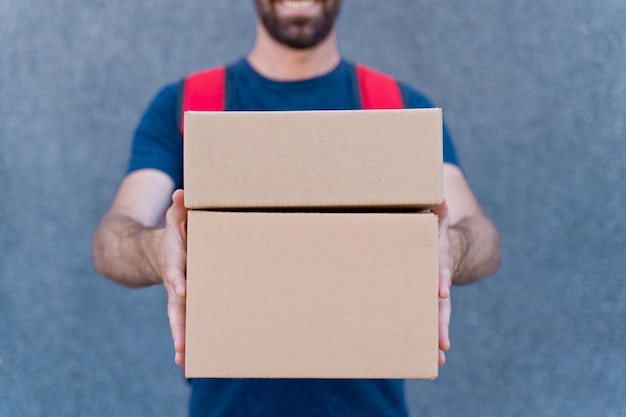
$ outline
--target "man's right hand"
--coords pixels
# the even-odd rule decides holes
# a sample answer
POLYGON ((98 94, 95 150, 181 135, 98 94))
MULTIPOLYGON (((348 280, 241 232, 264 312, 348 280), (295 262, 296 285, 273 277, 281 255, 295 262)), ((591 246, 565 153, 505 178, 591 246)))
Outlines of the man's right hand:
POLYGON ((167 211, 161 249, 160 263, 161 275, 168 299, 168 305, 167 309, 175 351, 175 361, 179 366, 184 366, 185 360, 185 325, 186 303, 186 233, 187 211, 184 206, 184 191, 176 190, 172 197, 173 203, 167 211))
POLYGON ((184 366, 185 336, 186 272, 186 210, 183 203, 183 190, 173 191, 174 183, 168 175, 158 170, 144 169, 129 174, 122 182, 110 209, 104 217, 94 236, 93 245, 93 259, 96 270, 101 274, 123 285, 134 288, 163 283, 168 296, 168 314, 176 353, 175 362, 184 366), (159 225, 163 219, 165 213, 165 227, 159 225))

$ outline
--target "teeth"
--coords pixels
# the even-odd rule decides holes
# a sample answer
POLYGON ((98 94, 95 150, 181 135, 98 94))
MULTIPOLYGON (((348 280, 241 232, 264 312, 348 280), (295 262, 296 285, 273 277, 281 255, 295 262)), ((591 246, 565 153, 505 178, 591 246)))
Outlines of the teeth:
POLYGON ((316 2, 313 0, 283 0, 282 2, 286 7, 294 9, 303 9, 311 6, 316 2))

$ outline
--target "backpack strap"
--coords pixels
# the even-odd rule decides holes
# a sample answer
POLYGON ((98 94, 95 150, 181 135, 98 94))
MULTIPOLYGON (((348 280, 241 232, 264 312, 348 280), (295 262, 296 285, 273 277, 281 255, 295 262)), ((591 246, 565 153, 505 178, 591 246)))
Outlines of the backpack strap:
POLYGON ((182 85, 180 124, 181 132, 183 132, 184 124, 184 112, 189 110, 202 111, 225 111, 226 82, 226 68, 222 66, 211 68, 193 73, 184 78, 182 85))
POLYGON ((355 69, 362 108, 366 110, 381 109, 400 109, 405 108, 403 97, 398 82, 392 77, 386 74, 373 69, 361 64, 356 64, 355 69))
MULTIPOLYGON (((196 72, 189 75, 183 80, 182 85, 180 121, 181 133, 184 128, 184 112, 188 110, 205 111, 224 111, 226 94, 226 67, 220 66, 196 72)), ((391 76, 361 64, 356 64, 355 69, 358 87, 362 108, 367 110, 380 109, 400 109, 405 107, 401 91, 397 81, 391 76)))

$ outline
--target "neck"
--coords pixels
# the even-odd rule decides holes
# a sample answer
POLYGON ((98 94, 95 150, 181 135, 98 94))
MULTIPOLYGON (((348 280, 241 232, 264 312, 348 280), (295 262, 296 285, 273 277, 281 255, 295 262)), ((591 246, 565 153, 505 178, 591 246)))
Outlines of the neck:
POLYGON ((301 50, 290 48, 275 41, 265 30, 261 23, 257 23, 257 37, 253 48, 247 58, 250 65, 258 72, 265 77, 279 81, 292 81, 312 78, 326 74, 336 67, 341 59, 337 46, 335 28, 324 41, 312 48, 301 50))

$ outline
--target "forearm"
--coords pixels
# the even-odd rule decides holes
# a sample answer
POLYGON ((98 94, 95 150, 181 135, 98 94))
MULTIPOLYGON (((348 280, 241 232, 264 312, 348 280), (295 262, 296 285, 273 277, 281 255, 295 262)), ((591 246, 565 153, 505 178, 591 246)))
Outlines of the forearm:
POLYGON ((103 220, 93 239, 93 261, 95 269, 104 276, 123 285, 131 287, 142 287, 162 282, 158 272, 159 255, 163 229, 145 226, 129 217, 114 213, 109 213, 103 220))
POLYGON ((473 283, 496 272, 500 265, 501 260, 499 235, 496 228, 488 218, 482 214, 462 219, 457 223, 449 227, 448 232, 450 243, 450 248, 454 266, 452 281, 454 285, 461 285, 473 283))

